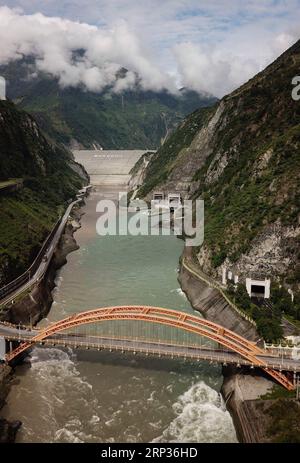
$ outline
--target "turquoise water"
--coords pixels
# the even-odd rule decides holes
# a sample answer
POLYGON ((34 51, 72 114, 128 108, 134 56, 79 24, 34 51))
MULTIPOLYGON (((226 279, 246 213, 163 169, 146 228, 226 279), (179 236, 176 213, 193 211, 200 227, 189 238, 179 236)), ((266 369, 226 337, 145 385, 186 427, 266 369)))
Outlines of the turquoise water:
MULTIPOLYGON (((24 423, 18 437, 19 442, 193 442, 237 442, 231 418, 224 405, 219 392, 222 380, 220 366, 201 363, 100 352, 63 350, 55 348, 35 348, 26 364, 17 369, 19 385, 12 388, 4 413, 6 418, 20 419, 24 423)), ((72 313, 98 307, 131 304, 150 305, 171 308, 192 313, 192 309, 177 281, 178 261, 184 243, 175 237, 133 237, 129 236, 101 237, 96 234, 96 204, 103 196, 103 192, 93 192, 87 200, 82 219, 82 228, 75 233, 80 249, 69 255, 67 265, 61 269, 57 277, 57 287, 54 291, 54 302, 46 322, 58 320, 72 313)))

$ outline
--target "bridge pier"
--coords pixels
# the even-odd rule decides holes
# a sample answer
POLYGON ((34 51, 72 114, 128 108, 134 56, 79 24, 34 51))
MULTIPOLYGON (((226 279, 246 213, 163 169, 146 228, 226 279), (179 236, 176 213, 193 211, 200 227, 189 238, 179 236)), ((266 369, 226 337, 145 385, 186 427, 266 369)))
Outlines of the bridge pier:
POLYGON ((13 341, 6 340, 5 337, 0 336, 0 361, 6 361, 6 354, 10 353, 14 350, 15 346, 14 347, 13 341))
POLYGON ((6 351, 6 341, 4 337, 0 337, 0 359, 1 361, 5 361, 5 356, 7 352, 6 351))

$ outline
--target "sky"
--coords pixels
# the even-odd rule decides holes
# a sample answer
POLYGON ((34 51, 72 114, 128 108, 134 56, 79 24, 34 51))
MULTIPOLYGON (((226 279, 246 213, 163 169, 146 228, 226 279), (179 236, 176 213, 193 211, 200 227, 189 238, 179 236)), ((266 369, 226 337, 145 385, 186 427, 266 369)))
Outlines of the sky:
POLYGON ((167 89, 173 93, 181 85, 200 92, 206 92, 221 97, 239 86, 265 67, 296 41, 300 38, 300 0, 93 0, 0 0, 0 63, 6 63, 30 54, 35 57, 37 68, 57 77, 62 87, 80 85, 91 91, 100 91, 107 85, 111 85, 116 93, 134 86, 138 73, 142 88, 156 90, 167 89), (116 78, 117 69, 124 67, 129 71, 125 79, 116 78), (79 49, 84 50, 80 57, 73 52, 79 49))

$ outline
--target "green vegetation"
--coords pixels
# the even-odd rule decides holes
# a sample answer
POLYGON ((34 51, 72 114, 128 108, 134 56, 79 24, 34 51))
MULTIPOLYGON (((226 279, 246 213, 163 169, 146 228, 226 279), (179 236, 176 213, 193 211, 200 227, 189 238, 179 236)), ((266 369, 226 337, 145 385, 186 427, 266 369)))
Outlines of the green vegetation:
POLYGON ((14 105, 8 102, 0 102, 0 174, 1 184, 11 184, 12 180, 6 180, 16 176, 23 178, 23 188, 15 192, 3 190, 0 196, 0 282, 1 286, 25 271, 36 255, 41 245, 58 219, 68 200, 73 197, 83 183, 83 179, 70 168, 73 162, 65 149, 55 145, 50 145, 39 130, 34 120, 27 114, 16 109, 14 105))
POLYGON ((277 284, 273 284, 271 294, 271 300, 275 308, 287 316, 291 318, 292 321, 300 321, 300 294, 295 294, 293 302, 291 296, 288 292, 286 288, 282 286, 281 287, 277 284))
POLYGON ((8 282, 20 274, 24 272, 37 253, 42 243, 51 230, 53 225, 58 219, 58 215, 56 209, 53 204, 45 202, 39 198, 32 190, 27 188, 17 193, 8 195, 5 197, 0 196, 0 234, 1 238, 0 253, 0 264, 1 284, 8 282))
POLYGON ((258 399, 267 400, 272 400, 284 398, 288 398, 292 399, 295 398, 295 391, 289 391, 283 387, 277 384, 272 385, 272 389, 265 394, 259 397, 261 398, 258 399))
POLYGON ((245 143, 238 159, 233 159, 224 170, 223 174, 213 186, 205 185, 205 173, 203 168, 199 179, 201 187, 197 191, 194 196, 200 196, 205 200, 206 220, 206 243, 213 250, 214 260, 213 265, 216 267, 222 264, 228 256, 233 263, 250 249, 252 240, 262 231, 266 224, 271 223, 280 218, 283 224, 296 225, 299 211, 298 204, 299 199, 296 185, 299 183, 300 159, 298 154, 300 146, 300 124, 298 125, 297 141, 293 138, 286 142, 286 149, 293 145, 293 154, 289 159, 289 163, 286 162, 286 151, 277 151, 278 145, 278 140, 262 148, 255 149, 253 141, 249 139, 249 143, 253 147, 247 151, 245 143), (253 177, 253 166, 258 158, 268 150, 274 150, 273 158, 270 162, 267 170, 258 177, 253 177), (280 197, 283 193, 282 189, 286 189, 284 203, 280 197))
POLYGON ((268 439, 275 443, 300 443, 300 402, 295 399, 295 391, 288 391, 284 388, 278 385, 274 384, 272 389, 258 399, 258 407, 263 413, 267 419, 266 433, 268 439))
POLYGON ((237 306, 253 319, 256 322, 258 334, 267 342, 275 342, 280 340, 283 336, 283 331, 281 325, 282 311, 275 306, 272 309, 266 306, 260 307, 253 303, 246 290, 245 285, 241 284, 237 285, 236 290, 232 284, 230 284, 227 292, 237 306))
POLYGON ((22 179, 11 179, 4 181, 0 181, 0 190, 8 187, 9 186, 18 185, 22 179))
MULTIPOLYGON (((173 129, 185 116, 199 107, 209 105, 217 100, 212 97, 200 96, 194 92, 183 90, 180 95, 176 96, 164 91, 159 92, 145 91, 138 87, 118 94, 113 93, 109 87, 99 93, 90 92, 80 88, 60 88, 56 79, 40 72, 35 79, 29 77, 35 70, 32 58, 26 58, 0 67, 0 74, 6 78, 8 83, 7 90, 9 97, 16 101, 20 107, 34 115, 42 129, 54 140, 70 145, 75 141, 84 147, 91 148, 96 144, 100 145, 105 149, 124 149, 145 148, 154 149, 158 147, 168 131, 173 129)), ((122 70, 121 75, 126 75, 127 70, 122 70)))
MULTIPOLYGON (((150 162, 146 172, 145 186, 140 190, 139 195, 145 195, 164 184, 182 188, 182 184, 191 183, 191 197, 205 199, 205 237, 204 246, 212 257, 210 262, 212 272, 228 258, 231 263, 236 262, 253 248, 254 240, 273 225, 295 227, 299 226, 300 202, 299 184, 300 180, 300 104, 291 99, 291 79, 299 72, 300 52, 300 41, 274 63, 235 92, 223 98, 222 102, 209 110, 199 110, 189 116, 164 144, 150 162), (218 107, 220 116, 213 131, 206 130, 211 119, 218 107), (200 149, 195 140, 200 134, 202 128, 200 149)), ((289 270, 280 276, 297 291, 300 277, 300 236, 296 234, 280 242, 282 253, 290 263, 289 270)))
POLYGON ((277 399, 267 410, 268 415, 271 417, 271 423, 267 430, 267 435, 271 438, 271 442, 282 443, 300 443, 300 404, 298 401, 289 399, 277 399))
POLYGON ((162 146, 152 158, 148 168, 147 169, 147 175, 144 184, 140 189, 138 193, 139 196, 145 196, 157 185, 163 182, 169 176, 173 169, 177 158, 184 149, 184 148, 189 147, 195 135, 201 128, 208 119, 213 110, 212 108, 204 108, 194 112, 170 135, 162 146))
POLYGON ((227 294, 239 308, 256 322, 259 335, 267 342, 275 343, 279 341, 283 338, 282 319, 283 316, 289 316, 292 322, 299 320, 300 314, 300 300, 299 295, 295 296, 294 301, 292 301, 291 296, 285 288, 280 286, 276 283, 272 283, 271 290, 271 304, 259 306, 254 303, 249 296, 244 284, 239 284, 235 287, 232 283, 228 284, 227 294))

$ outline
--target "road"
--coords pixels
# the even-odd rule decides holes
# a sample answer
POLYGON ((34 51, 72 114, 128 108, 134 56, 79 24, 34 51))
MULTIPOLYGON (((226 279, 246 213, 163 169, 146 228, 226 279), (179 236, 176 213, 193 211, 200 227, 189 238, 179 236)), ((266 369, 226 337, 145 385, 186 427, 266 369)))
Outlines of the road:
MULTIPOLYGON (((60 333, 52 336, 44 340, 41 344, 49 346, 58 345, 82 349, 93 349, 98 350, 103 349, 132 352, 136 353, 162 355, 173 357, 192 358, 190 359, 204 360, 221 363, 253 366, 250 362, 240 356, 237 353, 217 348, 211 348, 206 346, 184 345, 163 341, 123 338, 118 338, 110 336, 88 336, 69 333, 64 335, 60 333)), ((265 355, 257 355, 258 358, 267 363, 268 367, 279 370, 300 372, 300 358, 295 358, 271 355, 267 351, 265 355)), ((19 329, 11 325, 0 324, 0 336, 8 340, 29 341, 38 333, 38 329, 19 329)))
POLYGON ((81 199, 77 199, 71 203, 66 210, 64 215, 61 220, 60 224, 52 240, 51 244, 46 251, 45 255, 41 263, 38 268, 31 276, 29 272, 28 280, 18 288, 7 296, 0 300, 0 304, 4 306, 11 302, 18 297, 18 296, 31 287, 36 283, 41 280, 48 268, 58 243, 62 234, 71 211, 73 207, 76 203, 80 202, 81 199))

